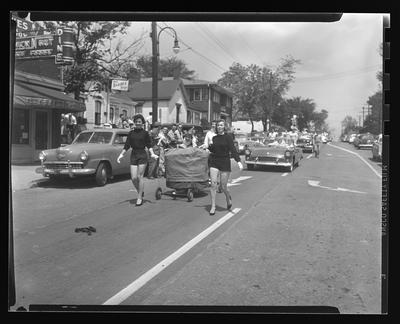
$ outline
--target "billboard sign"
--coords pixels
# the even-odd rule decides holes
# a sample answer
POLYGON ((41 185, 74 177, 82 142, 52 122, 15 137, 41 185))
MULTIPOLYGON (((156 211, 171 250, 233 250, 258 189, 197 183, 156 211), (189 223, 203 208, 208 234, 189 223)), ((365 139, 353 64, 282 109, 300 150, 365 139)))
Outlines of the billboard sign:
POLYGON ((113 90, 128 91, 129 80, 119 79, 113 79, 112 82, 111 89, 113 90))
POLYGON ((42 35, 40 36, 36 36, 20 38, 16 39, 15 53, 16 59, 33 58, 40 58, 52 56, 55 56, 57 51, 58 36, 54 35, 42 35))

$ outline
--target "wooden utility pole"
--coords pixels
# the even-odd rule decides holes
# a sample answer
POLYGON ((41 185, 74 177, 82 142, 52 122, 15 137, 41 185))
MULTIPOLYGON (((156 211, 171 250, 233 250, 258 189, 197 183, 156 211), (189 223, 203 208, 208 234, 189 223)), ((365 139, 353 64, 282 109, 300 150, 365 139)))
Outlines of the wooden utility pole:
POLYGON ((151 24, 152 30, 151 34, 152 42, 152 123, 154 126, 154 123, 158 121, 158 54, 157 25, 155 21, 154 20, 151 24))

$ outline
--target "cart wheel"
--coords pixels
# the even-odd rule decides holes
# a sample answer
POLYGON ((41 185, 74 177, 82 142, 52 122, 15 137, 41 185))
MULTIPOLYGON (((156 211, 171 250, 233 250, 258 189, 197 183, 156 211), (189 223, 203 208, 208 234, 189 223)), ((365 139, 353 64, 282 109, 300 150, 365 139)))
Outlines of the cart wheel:
POLYGON ((159 187, 156 191, 155 196, 156 200, 160 200, 161 198, 162 193, 162 189, 160 188, 159 187))
POLYGON ((191 202, 193 199, 193 193, 192 189, 188 189, 187 194, 188 201, 191 202))

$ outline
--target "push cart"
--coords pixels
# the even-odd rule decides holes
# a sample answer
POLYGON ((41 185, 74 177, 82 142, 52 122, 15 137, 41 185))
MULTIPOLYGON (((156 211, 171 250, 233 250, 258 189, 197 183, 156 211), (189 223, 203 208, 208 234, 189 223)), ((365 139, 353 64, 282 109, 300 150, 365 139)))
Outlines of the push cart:
POLYGON ((177 148, 168 150, 165 154, 165 185, 164 187, 172 189, 173 190, 163 190, 160 182, 155 193, 155 198, 159 201, 163 195, 171 196, 174 200, 178 197, 186 197, 189 202, 193 200, 194 196, 210 186, 208 170, 208 160, 209 152, 198 148, 189 147, 191 148, 177 148))

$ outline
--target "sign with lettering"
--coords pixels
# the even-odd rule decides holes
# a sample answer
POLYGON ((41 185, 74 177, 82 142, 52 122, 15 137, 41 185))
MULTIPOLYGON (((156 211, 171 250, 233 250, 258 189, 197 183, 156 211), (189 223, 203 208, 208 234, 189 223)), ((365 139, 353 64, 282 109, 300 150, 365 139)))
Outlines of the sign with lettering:
POLYGON ((112 82, 111 89, 113 90, 128 91, 129 80, 117 79, 113 79, 112 82))
POLYGON ((32 58, 39 58, 51 56, 55 56, 57 52, 58 35, 42 35, 41 36, 37 36, 21 38, 16 39, 15 55, 17 59, 32 58))

